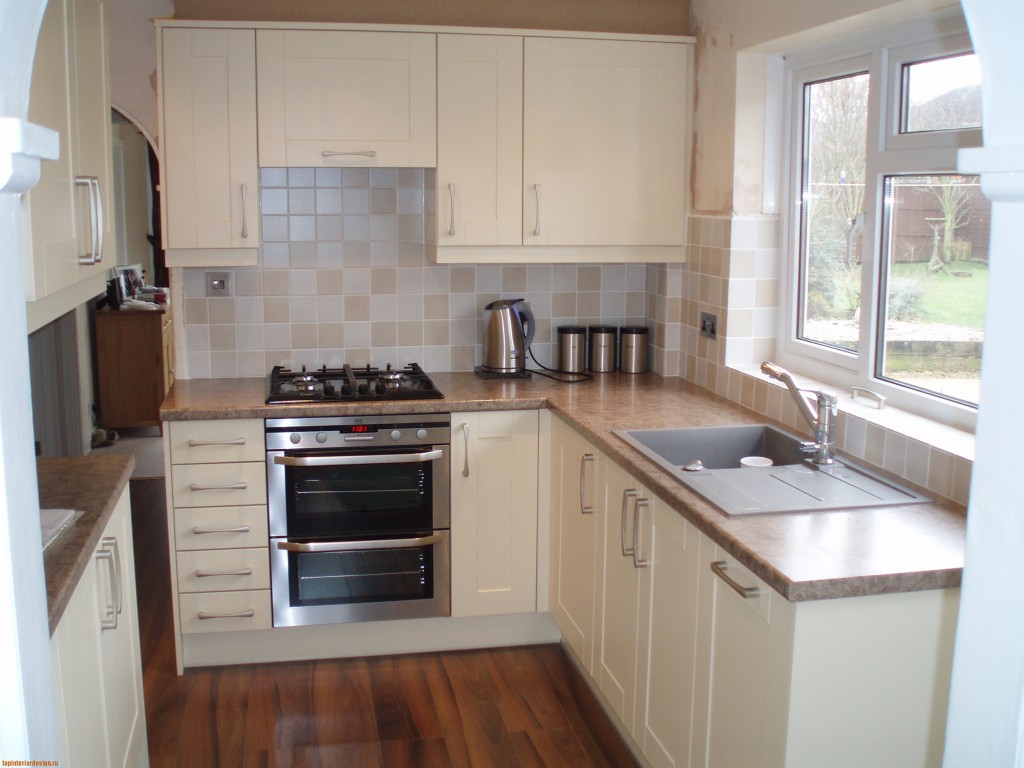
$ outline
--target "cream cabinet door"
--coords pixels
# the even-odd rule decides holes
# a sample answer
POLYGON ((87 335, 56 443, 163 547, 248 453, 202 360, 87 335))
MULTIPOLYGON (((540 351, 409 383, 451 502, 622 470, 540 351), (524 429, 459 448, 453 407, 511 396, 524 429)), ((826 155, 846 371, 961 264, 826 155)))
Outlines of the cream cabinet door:
POLYGON ((435 34, 320 30, 258 30, 257 47, 259 162, 261 167, 312 167, 359 166, 382 167, 435 167, 436 161, 436 38, 435 34))
POLYGON ((438 35, 437 115, 438 119, 437 182, 438 196, 437 245, 522 245, 522 167, 523 39, 515 36, 438 35))
POLYGON ((165 28, 161 30, 161 108, 162 126, 161 143, 163 182, 163 234, 169 265, 195 265, 183 249, 252 249, 250 253, 207 255, 205 263, 255 264, 259 238, 259 202, 256 118, 255 30, 165 28))
POLYGON ((452 616, 470 616, 536 611, 537 554, 539 416, 537 411, 500 411, 452 414, 451 486, 452 598, 452 616))
POLYGON ((687 143, 688 63, 690 47, 682 44, 529 37, 525 40, 524 112, 523 243, 530 245, 683 245, 687 202, 687 143))

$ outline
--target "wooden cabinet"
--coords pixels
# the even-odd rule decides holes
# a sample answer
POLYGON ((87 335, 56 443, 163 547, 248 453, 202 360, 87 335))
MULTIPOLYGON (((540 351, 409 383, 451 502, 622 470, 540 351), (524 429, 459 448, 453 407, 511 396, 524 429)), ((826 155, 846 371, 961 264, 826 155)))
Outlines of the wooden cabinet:
POLYGON ((112 196, 112 146, 110 120, 107 9, 106 0, 55 0, 47 5, 40 30, 30 95, 29 120, 60 133, 60 158, 42 164, 40 182, 22 199, 27 222, 24 255, 30 332, 103 292, 110 255, 115 253, 112 196))
POLYGON ((98 423, 106 429, 160 425, 159 408, 174 379, 172 316, 170 310, 100 310, 95 313, 96 349, 96 365, 98 381, 99 414, 98 423))
POLYGON ((452 615, 457 617, 536 611, 538 491, 538 440, 539 420, 538 411, 452 413, 451 480, 452 615))
POLYGON ((271 616, 264 430, 263 420, 180 421, 168 423, 164 439, 165 455, 170 457, 167 489, 178 672, 183 670, 185 659, 183 636, 265 629, 271 628, 271 616))
POLYGON ((160 96, 163 239, 168 266, 256 265, 260 236, 256 111, 255 30, 238 29, 164 28, 160 30, 160 96))
POLYGON ((60 764, 71 766, 114 766, 125 768, 148 764, 137 610, 128 489, 122 494, 92 558, 85 570, 51 639, 51 650, 59 711, 57 725, 62 737, 63 751, 60 764))
POLYGON ((436 259, 440 262, 573 261, 677 261, 685 259, 691 46, 685 43, 546 37, 478 37, 471 35, 440 35, 438 42, 438 202, 436 259))
POLYGON ((315 30, 265 30, 257 31, 259 163, 261 167, 323 167, 352 166, 383 167, 432 167, 436 165, 436 35, 427 33, 315 30))

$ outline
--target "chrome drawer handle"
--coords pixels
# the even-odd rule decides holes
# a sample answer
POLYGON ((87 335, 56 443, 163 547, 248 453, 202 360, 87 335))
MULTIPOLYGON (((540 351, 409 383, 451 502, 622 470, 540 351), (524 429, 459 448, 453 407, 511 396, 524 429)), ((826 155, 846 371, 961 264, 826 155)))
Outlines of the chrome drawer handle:
POLYGON ((594 455, 589 453, 585 453, 581 456, 580 473, 580 508, 581 514, 592 514, 594 511, 594 507, 586 504, 585 498, 586 480, 586 469, 588 464, 594 461, 594 455))
POLYGON ((274 456, 274 464, 295 467, 348 466, 357 465, 386 464, 396 464, 433 461, 442 458, 443 454, 439 449, 413 454, 392 454, 345 456, 274 456))
POLYGON ((754 598, 760 596, 760 589, 756 586, 745 586, 732 579, 727 573, 728 563, 725 561, 715 561, 710 564, 711 570, 738 594, 745 599, 754 598))
POLYGON ((255 613, 254 609, 248 609, 243 611, 232 613, 208 613, 201 610, 198 614, 198 619, 202 620, 236 618, 250 618, 254 617, 255 613))
POLYGON ((320 153, 323 158, 340 157, 350 156, 370 158, 370 159, 375 158, 377 153, 373 150, 357 151, 337 151, 325 150, 320 153))
POLYGON ((277 548, 284 551, 300 553, 317 553, 385 549, 394 549, 415 548, 439 543, 442 539, 442 534, 436 533, 429 536, 403 539, 332 542, 294 542, 285 540, 277 542, 277 548))
POLYGON ((187 446, 192 447, 200 447, 226 445, 233 446, 246 446, 246 439, 242 437, 236 439, 213 441, 204 441, 193 439, 188 440, 187 446))
POLYGON ((246 533, 250 532, 251 528, 248 524, 234 528, 206 529, 196 526, 191 529, 191 533, 195 535, 234 533, 246 533))
POLYGON ((253 569, 249 567, 244 568, 233 571, 213 572, 205 571, 201 569, 197 569, 195 572, 195 576, 200 578, 224 576, 251 576, 253 573, 253 569))
MULTIPOLYGON (((625 557, 634 555, 634 549, 626 545, 628 508, 628 499, 637 497, 637 491, 634 489, 624 489, 623 494, 621 512, 621 527, 620 534, 622 555, 625 557)), ((634 538, 634 546, 635 544, 635 536, 634 538)))
POLYGON ((189 489, 193 491, 222 490, 246 490, 248 486, 245 481, 233 484, 221 485, 203 485, 195 483, 190 484, 189 489))

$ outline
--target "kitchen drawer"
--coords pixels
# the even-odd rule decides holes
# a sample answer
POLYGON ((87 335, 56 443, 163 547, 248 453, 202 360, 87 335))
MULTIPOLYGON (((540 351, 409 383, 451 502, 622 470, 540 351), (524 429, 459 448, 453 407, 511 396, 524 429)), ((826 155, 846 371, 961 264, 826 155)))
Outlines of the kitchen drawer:
POLYGON ((170 422, 170 451, 172 464, 194 464, 259 461, 265 460, 264 436, 264 422, 258 419, 238 420, 179 421, 170 422))
POLYGON ((712 564, 711 569, 719 587, 729 599, 734 600, 741 604, 761 618, 765 622, 770 622, 771 595, 773 591, 771 587, 720 547, 716 546, 714 563, 722 563, 725 574, 724 578, 712 564), (744 597, 737 593, 737 588, 742 589, 756 588, 757 592, 748 597, 744 597), (737 587, 729 585, 727 579, 733 581, 737 587))
POLYGON ((233 590, 256 590, 269 588, 269 559, 268 550, 266 546, 260 548, 185 551, 177 553, 178 593, 203 592, 219 592, 233 590))
POLYGON ((182 594, 179 598, 179 609, 182 634, 192 634, 270 629, 272 624, 270 590, 264 590, 182 594))
POLYGON ((266 546, 268 539, 268 528, 267 507, 263 505, 179 508, 174 510, 175 532, 175 547, 176 551, 227 549, 266 546))
POLYGON ((172 466, 172 494, 174 508, 246 505, 261 505, 266 503, 266 477, 265 462, 177 465, 172 466))

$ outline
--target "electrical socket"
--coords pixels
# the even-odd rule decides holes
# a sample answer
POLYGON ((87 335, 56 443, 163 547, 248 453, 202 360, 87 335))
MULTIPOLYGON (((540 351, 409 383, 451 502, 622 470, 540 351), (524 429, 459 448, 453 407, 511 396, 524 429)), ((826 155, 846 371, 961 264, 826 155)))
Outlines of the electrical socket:
POLYGON ((228 297, 232 295, 230 277, 232 273, 226 272, 208 272, 206 274, 206 297, 228 297))
POLYGON ((707 312, 700 312, 700 334, 713 340, 717 339, 717 316, 707 312))

